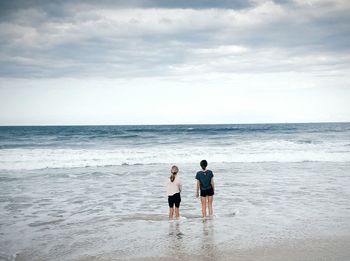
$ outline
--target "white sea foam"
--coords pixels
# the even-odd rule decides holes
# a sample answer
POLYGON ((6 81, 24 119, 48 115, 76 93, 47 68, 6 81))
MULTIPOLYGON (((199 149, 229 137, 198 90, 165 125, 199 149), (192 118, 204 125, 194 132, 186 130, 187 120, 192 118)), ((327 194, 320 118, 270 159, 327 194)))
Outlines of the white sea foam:
POLYGON ((4 128, 0 130, 0 170, 10 170, 54 168, 66 168, 125 165, 160 163, 196 163, 205 157, 211 162, 300 162, 308 161, 325 162, 350 162, 350 149, 349 142, 350 124, 301 124, 297 125, 283 124, 280 125, 224 125, 184 126, 132 126, 62 127, 4 128))
POLYGON ((350 148, 341 144, 322 144, 296 143, 285 141, 267 141, 259 142, 242 143, 238 145, 185 146, 181 145, 164 146, 150 146, 143 148, 136 147, 112 149, 19 149, 6 149, 0 150, 0 170, 7 170, 58 168, 90 167, 116 165, 127 165, 161 163, 196 163, 205 157, 212 162, 301 162, 308 161, 331 162, 350 162, 350 148))

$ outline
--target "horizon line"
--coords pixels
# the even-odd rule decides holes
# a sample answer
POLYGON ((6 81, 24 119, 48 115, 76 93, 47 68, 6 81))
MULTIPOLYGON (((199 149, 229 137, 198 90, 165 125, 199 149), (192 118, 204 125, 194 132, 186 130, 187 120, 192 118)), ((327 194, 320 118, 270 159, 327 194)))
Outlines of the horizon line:
POLYGON ((271 122, 249 123, 178 123, 156 124, 53 124, 23 125, 4 125, 0 124, 0 127, 82 127, 87 126, 85 127, 92 126, 191 126, 198 125, 196 126, 205 125, 262 125, 267 124, 265 125, 271 124, 269 125, 288 124, 319 124, 330 123, 337 124, 350 123, 350 121, 321 121, 319 122, 271 122))

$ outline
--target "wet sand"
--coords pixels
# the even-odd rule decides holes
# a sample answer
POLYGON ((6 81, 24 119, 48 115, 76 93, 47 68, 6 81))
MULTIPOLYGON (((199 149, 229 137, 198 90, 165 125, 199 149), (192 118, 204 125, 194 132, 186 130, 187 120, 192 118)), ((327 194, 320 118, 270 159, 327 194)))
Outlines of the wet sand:
MULTIPOLYGON (((350 260, 350 235, 348 236, 343 236, 335 238, 303 239, 281 242, 270 245, 266 245, 247 249, 237 248, 228 249, 227 251, 217 252, 214 251, 207 255, 183 255, 180 253, 175 256, 165 256, 159 257, 155 256, 151 257, 143 257, 127 259, 131 261, 137 261, 141 260, 148 261, 154 260, 159 261, 188 260, 224 260, 251 261, 255 260, 268 261, 278 261, 282 260, 286 261, 305 260, 316 261, 325 260, 329 261, 333 260, 340 261, 346 261, 350 260)), ((112 258, 108 258, 105 260, 116 260, 112 258)))

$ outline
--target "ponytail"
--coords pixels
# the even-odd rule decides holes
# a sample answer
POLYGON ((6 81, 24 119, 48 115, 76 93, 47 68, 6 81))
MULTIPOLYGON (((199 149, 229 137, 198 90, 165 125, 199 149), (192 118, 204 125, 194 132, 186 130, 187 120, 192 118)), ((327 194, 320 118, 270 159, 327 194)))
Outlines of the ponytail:
POLYGON ((177 166, 173 165, 175 166, 172 166, 171 171, 170 181, 173 182, 175 180, 176 174, 177 174, 179 170, 177 166))

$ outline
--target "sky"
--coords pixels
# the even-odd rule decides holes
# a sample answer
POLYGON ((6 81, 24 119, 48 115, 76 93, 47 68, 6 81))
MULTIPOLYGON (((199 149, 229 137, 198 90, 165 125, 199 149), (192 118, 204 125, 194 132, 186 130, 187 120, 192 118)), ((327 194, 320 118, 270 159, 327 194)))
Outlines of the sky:
POLYGON ((276 1, 254 0, 202 0, 135 0, 67 1, 14 0, 0 2, 0 125, 164 124, 253 123, 321 122, 350 122, 350 0, 280 0, 276 1))

